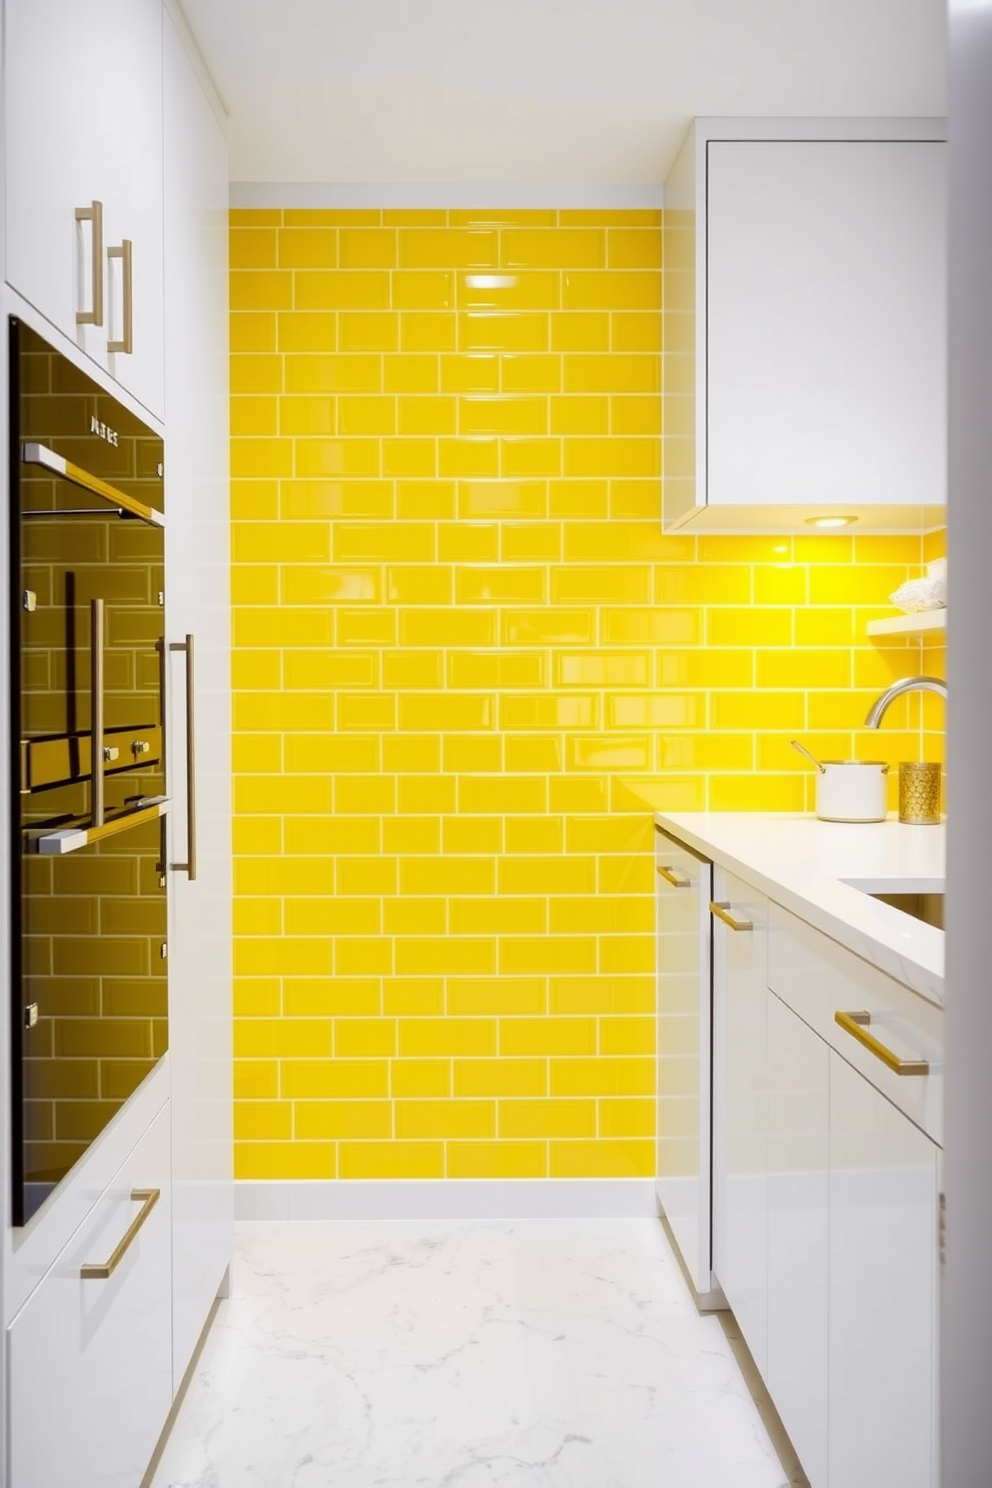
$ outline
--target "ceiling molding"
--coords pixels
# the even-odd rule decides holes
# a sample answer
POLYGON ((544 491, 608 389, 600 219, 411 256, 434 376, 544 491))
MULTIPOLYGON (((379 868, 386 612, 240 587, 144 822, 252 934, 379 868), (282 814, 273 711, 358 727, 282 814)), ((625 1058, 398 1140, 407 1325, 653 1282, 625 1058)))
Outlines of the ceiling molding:
POLYGON ((662 183, 570 183, 566 184, 518 183, 447 183, 257 182, 235 181, 230 184, 230 207, 247 209, 282 208, 309 209, 333 208, 428 209, 502 208, 587 209, 660 209, 663 205, 662 183))

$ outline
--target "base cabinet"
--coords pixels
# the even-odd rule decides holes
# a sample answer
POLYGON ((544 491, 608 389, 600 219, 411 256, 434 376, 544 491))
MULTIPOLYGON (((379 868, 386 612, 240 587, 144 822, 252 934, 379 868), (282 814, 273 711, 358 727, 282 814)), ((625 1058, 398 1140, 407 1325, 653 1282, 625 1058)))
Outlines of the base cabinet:
POLYGON ((828 1046, 773 994, 768 997, 768 1354, 767 1385, 813 1488, 825 1488, 828 1482, 829 1085, 830 1053, 828 1046))
POLYGON ((171 1263, 170 1112, 166 1102, 94 1208, 8 1328, 9 1402, 8 1443, 10 1474, 8 1488, 138 1488, 171 1406, 171 1263), (109 1278, 81 1276, 83 1266, 107 1263, 146 1204, 148 1217, 134 1235, 109 1278), (154 1207, 134 1194, 158 1192, 154 1207))
POLYGON ((933 1488, 935 1482, 936 1295, 938 1199, 937 1146, 832 1050, 830 1054, 829 1293, 829 1488, 933 1488))
MULTIPOLYGON (((713 941, 713 1268, 813 1488, 937 1488, 937 1299, 940 1148, 906 1110, 930 1119, 934 1110, 931 1085, 942 1066, 938 1027, 917 1028, 909 1007, 884 1012, 884 979, 835 942, 804 925, 801 935, 784 911, 715 865, 713 941), (834 1013, 867 1002, 883 1039, 905 1058, 923 1056, 931 1069, 898 1076, 834 1021, 834 1013), (874 980, 865 999, 858 978, 874 980)), ((911 998, 897 983, 889 1001, 911 998)))
POLYGON ((657 999, 656 1010, 658 1077, 656 1194, 697 1293, 703 1297, 711 1291, 711 1104, 710 909, 712 865, 660 831, 656 834, 657 999))
POLYGON ((714 867, 714 899, 727 918, 713 917, 714 1090, 719 1093, 714 1100, 714 1270, 763 1379, 767 1373, 768 1278, 767 1267, 768 1228, 767 991, 767 901, 743 882, 714 867))

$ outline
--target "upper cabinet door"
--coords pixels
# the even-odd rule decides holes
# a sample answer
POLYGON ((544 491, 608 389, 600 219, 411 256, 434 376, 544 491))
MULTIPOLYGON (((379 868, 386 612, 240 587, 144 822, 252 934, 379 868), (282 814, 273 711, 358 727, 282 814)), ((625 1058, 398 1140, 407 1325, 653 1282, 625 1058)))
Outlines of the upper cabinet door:
POLYGON ((925 504, 943 500, 946 480, 943 409, 946 372, 944 297, 944 146, 936 142, 711 141, 708 146, 707 411, 707 500, 713 504, 925 504))
POLYGON ((163 412, 162 163, 162 10, 156 0, 7 0, 5 8, 6 279, 19 293, 157 417, 163 412))
POLYGON ((903 121, 802 121, 697 121, 665 187, 665 325, 666 381, 664 520, 669 529, 689 522, 712 531, 799 530, 813 516, 854 515, 860 530, 919 529, 940 523, 946 496, 946 147, 934 128, 903 121))

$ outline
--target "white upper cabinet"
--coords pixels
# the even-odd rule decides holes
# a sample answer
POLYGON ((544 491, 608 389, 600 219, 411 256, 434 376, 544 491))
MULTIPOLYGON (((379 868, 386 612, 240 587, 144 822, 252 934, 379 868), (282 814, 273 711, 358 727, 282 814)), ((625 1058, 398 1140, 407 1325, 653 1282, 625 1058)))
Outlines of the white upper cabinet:
POLYGON ((811 516, 855 515, 859 530, 890 528, 913 530, 939 522, 946 497, 946 150, 934 121, 700 120, 687 137, 665 189, 665 387, 664 526, 726 531, 800 528, 811 516))
POLYGON ((158 0, 8 0, 4 12, 5 81, 6 277, 10 285, 156 417, 163 413, 162 80, 162 11, 158 0))

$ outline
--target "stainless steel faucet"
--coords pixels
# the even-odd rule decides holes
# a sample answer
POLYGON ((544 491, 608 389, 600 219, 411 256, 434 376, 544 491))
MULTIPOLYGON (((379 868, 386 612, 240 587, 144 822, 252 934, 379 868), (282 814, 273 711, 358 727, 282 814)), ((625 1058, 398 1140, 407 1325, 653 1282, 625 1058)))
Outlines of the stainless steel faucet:
POLYGON ((926 676, 901 679, 888 688, 873 704, 865 720, 865 727, 877 729, 880 725, 883 717, 889 706, 898 696, 911 691, 928 691, 936 693, 947 700, 947 685, 943 680, 926 676))

